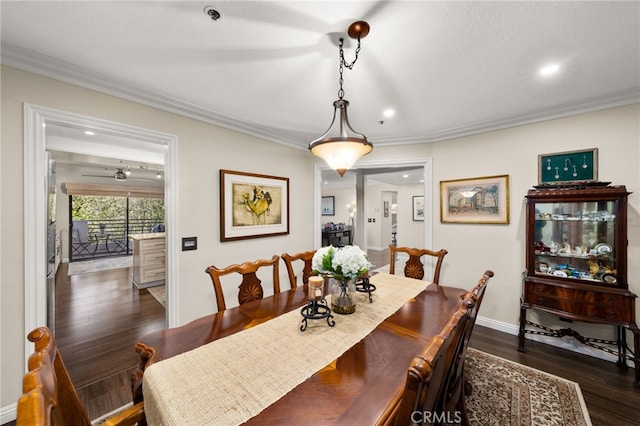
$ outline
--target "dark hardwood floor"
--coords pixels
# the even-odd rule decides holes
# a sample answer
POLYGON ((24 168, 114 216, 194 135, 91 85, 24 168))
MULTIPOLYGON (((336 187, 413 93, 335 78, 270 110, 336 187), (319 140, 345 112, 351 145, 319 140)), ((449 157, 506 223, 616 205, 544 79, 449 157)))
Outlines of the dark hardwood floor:
MULTIPOLYGON (((61 352, 90 418, 95 419, 131 402, 130 373, 140 360, 132 347, 140 336, 164 327, 165 309, 145 290, 137 290, 130 282, 130 268, 67 277, 67 265, 63 264, 58 272, 57 315, 56 337, 61 347, 61 352)), ((632 426, 640 424, 640 389, 633 386, 634 368, 619 368, 613 363, 528 340, 526 353, 517 352, 517 336, 515 336, 476 325, 470 343, 473 348, 559 376, 579 384, 594 425, 632 426)), ((389 251, 369 251, 369 260, 377 266, 388 263, 389 251)))
POLYGON ((56 277, 56 305, 54 333, 66 366, 90 417, 95 419, 132 401, 130 375, 139 362, 139 355, 132 349, 142 335, 165 328, 165 308, 146 290, 140 290, 131 283, 131 268, 125 268, 68 276, 68 264, 61 264, 56 277))

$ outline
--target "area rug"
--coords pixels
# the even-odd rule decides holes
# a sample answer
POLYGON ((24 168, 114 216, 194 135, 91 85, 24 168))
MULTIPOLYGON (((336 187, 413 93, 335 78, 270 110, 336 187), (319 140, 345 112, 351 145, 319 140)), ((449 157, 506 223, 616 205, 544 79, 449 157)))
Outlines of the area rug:
POLYGON ((574 426, 591 425, 591 420, 578 384, 550 374, 469 348, 465 364, 465 378, 472 384, 472 392, 465 402, 470 425, 493 425, 536 426, 569 425, 574 426))
POLYGON ((166 286, 164 285, 159 285, 161 286, 150 287, 146 288, 151 294, 162 306, 166 308, 166 286))
POLYGON ((119 257, 105 258, 69 263, 68 270, 68 275, 74 275, 86 273, 97 272, 114 269, 127 268, 132 266, 132 260, 133 256, 123 256, 119 257))

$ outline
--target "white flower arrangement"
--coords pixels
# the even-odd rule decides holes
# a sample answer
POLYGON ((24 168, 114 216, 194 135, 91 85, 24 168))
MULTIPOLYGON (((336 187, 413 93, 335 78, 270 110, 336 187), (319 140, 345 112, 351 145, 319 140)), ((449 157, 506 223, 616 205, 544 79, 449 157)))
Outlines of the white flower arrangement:
POLYGON ((314 271, 321 275, 332 276, 340 281, 347 279, 352 280, 368 271, 372 265, 369 261, 364 251, 357 246, 346 246, 339 248, 328 246, 317 250, 312 260, 312 267, 314 271))

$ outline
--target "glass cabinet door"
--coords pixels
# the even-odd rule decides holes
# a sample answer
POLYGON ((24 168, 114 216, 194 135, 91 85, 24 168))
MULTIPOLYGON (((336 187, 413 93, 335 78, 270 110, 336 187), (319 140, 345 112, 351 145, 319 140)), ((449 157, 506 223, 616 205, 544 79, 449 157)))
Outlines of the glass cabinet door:
POLYGON ((535 275, 549 275, 562 278, 570 278, 610 285, 615 285, 617 280, 616 241, 616 227, 617 213, 615 200, 607 201, 561 202, 535 202, 535 224, 534 233, 535 275))

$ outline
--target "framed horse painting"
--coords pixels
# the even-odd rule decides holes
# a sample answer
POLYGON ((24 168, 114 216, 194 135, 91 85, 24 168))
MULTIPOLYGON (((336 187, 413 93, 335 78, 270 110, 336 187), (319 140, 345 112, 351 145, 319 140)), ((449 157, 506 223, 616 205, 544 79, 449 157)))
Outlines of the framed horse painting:
POLYGON ((220 169, 220 178, 221 209, 220 220, 220 237, 222 242, 245 239, 265 237, 289 234, 289 178, 220 169))

